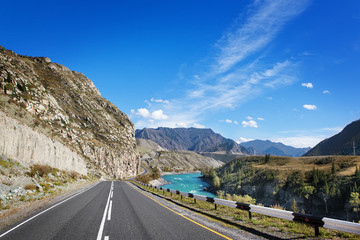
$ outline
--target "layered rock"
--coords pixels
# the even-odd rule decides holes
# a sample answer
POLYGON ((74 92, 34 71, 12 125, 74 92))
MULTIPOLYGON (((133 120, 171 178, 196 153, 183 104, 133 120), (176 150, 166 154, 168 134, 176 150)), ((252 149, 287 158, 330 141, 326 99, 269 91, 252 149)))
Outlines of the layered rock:
POLYGON ((112 177, 122 178, 136 175, 139 167, 139 157, 137 151, 133 124, 124 113, 111 103, 102 97, 92 81, 80 73, 72 71, 62 65, 51 62, 49 58, 22 56, 0 47, 0 69, 1 109, 11 117, 16 118, 30 127, 58 141, 71 150, 86 159, 88 168, 98 172, 103 172, 112 177))
POLYGON ((73 171, 86 175, 87 173, 86 163, 83 157, 70 149, 63 144, 56 140, 54 140, 20 123, 20 122, 9 117, 0 110, 0 155, 4 155, 10 158, 15 159, 30 164, 39 164, 48 165, 62 170, 73 171))

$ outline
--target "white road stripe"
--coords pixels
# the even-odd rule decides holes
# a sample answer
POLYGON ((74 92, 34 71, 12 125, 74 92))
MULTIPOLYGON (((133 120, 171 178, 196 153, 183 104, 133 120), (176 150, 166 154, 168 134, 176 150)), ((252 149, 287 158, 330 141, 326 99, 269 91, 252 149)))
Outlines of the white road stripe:
POLYGON ((111 198, 113 198, 113 190, 111 193, 111 198))
POLYGON ((23 222, 19 224, 13 228, 9 230, 1 235, 0 234, 0 238, 11 232, 19 227, 35 218, 57 206, 77 196, 91 189, 97 185, 98 183, 96 184, 90 188, 80 192, 66 199, 61 202, 56 204, 49 208, 39 213, 23 222))
POLYGON ((97 237, 97 240, 101 240, 102 238, 103 232, 106 216, 106 215, 108 208, 110 200, 110 196, 112 189, 113 185, 113 181, 111 184, 111 188, 110 189, 109 194, 103 216, 100 226, 97 237))
POLYGON ((112 201, 111 199, 109 208, 108 212, 108 216, 107 220, 111 220, 111 215, 112 205, 112 201))
POLYGON ((109 240, 109 236, 105 236, 104 239, 105 240, 109 240))

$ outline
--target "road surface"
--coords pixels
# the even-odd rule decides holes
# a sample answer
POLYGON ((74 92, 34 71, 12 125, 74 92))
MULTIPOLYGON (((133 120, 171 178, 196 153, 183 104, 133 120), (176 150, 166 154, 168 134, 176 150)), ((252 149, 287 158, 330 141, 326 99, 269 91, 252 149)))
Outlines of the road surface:
POLYGON ((90 189, 69 198, 31 217, 24 222, 20 222, 0 233, 0 239, 14 239, 18 240, 25 239, 95 239, 99 240, 126 239, 224 239, 227 237, 219 233, 179 214, 158 202, 149 194, 147 194, 130 184, 125 182, 109 182, 101 182, 90 189))

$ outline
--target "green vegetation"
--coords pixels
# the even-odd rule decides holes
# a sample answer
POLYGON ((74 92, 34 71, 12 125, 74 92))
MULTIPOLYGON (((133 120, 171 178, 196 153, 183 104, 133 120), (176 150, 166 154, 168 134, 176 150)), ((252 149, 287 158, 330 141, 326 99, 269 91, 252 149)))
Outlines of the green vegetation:
POLYGON ((302 157, 296 158, 267 156, 255 156, 238 158, 217 169, 202 169, 203 176, 214 185, 210 190, 214 192, 222 190, 224 196, 228 196, 236 195, 243 196, 247 195, 266 206, 278 205, 286 209, 309 214, 320 215, 359 222, 359 208, 360 202, 359 198, 360 188, 360 171, 357 165, 360 161, 360 157, 346 156, 302 157))
POLYGON ((145 175, 137 175, 135 179, 140 182, 144 183, 148 183, 153 180, 156 179, 160 178, 161 176, 159 168, 155 167, 156 168, 151 168, 149 169, 149 173, 145 175))

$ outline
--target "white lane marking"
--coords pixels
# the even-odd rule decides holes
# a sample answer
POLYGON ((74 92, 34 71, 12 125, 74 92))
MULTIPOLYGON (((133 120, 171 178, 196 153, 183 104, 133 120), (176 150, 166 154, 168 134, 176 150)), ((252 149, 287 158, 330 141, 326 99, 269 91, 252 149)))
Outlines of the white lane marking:
POLYGON ((113 191, 111 191, 111 198, 113 198, 113 191))
POLYGON ((98 182, 97 184, 96 184, 88 189, 82 191, 66 199, 61 202, 56 204, 49 208, 39 213, 23 222, 19 224, 13 228, 9 230, 1 235, 0 234, 0 238, 11 232, 19 227, 35 218, 57 206, 79 195, 91 189, 99 184, 98 182))
POLYGON ((104 239, 105 240, 109 240, 109 236, 105 236, 104 239))
POLYGON ((112 190, 113 182, 111 183, 111 187, 109 193, 109 194, 103 216, 99 229, 97 237, 97 240, 101 240, 102 238, 103 232, 106 216, 107 210, 109 205, 110 199, 110 195, 112 190))
POLYGON ((108 216, 107 220, 111 220, 111 216, 112 204, 112 200, 110 200, 110 204, 108 212, 108 216))

